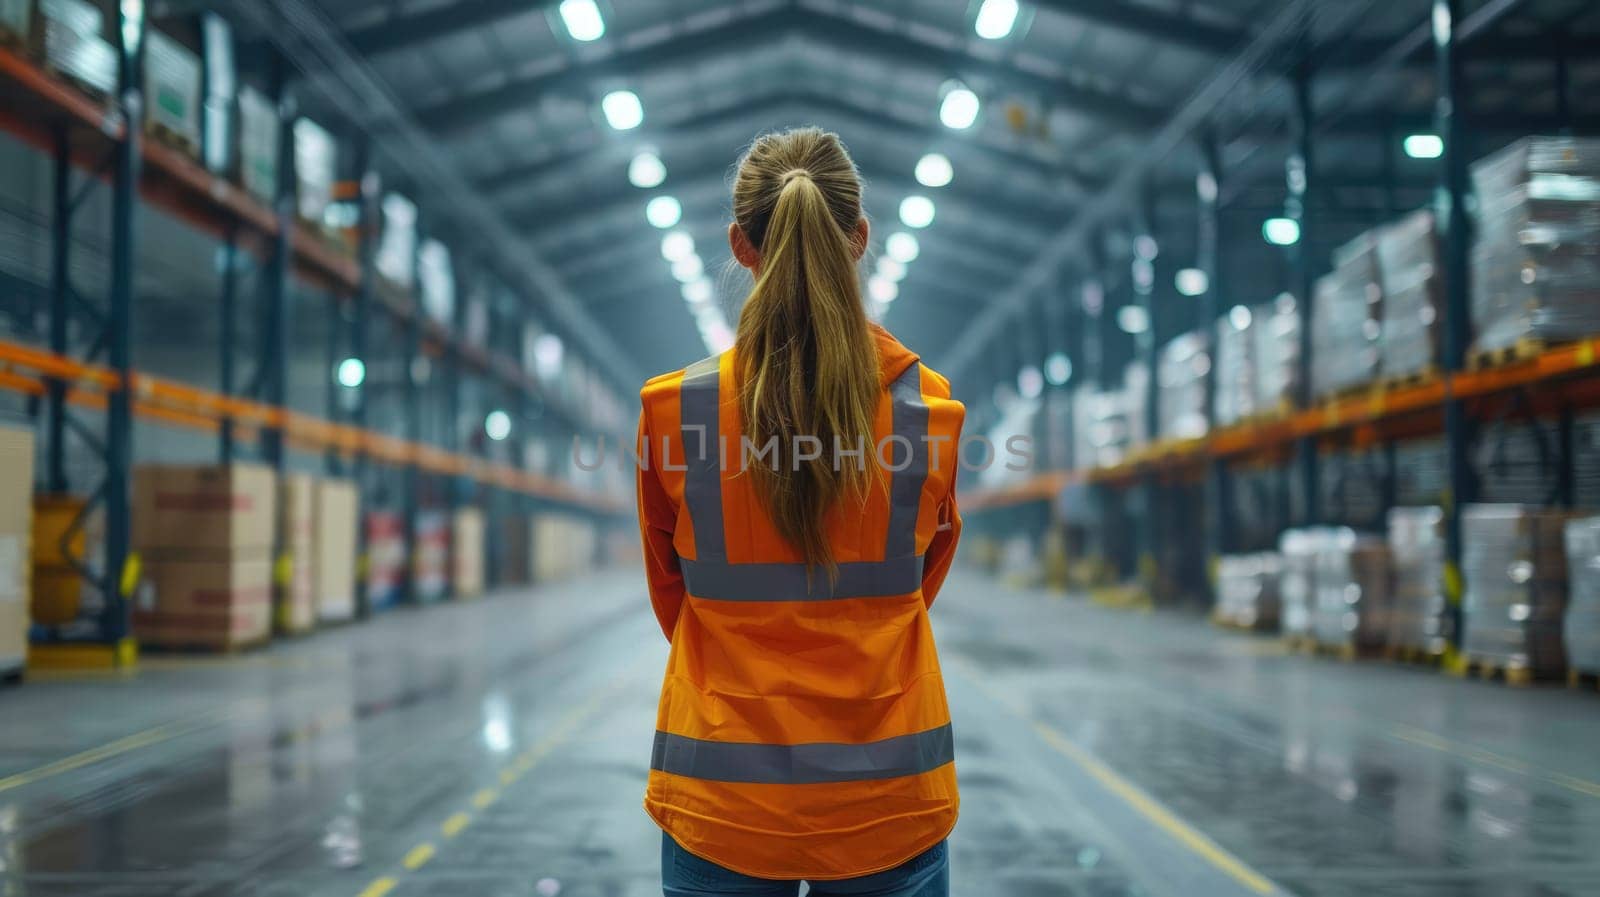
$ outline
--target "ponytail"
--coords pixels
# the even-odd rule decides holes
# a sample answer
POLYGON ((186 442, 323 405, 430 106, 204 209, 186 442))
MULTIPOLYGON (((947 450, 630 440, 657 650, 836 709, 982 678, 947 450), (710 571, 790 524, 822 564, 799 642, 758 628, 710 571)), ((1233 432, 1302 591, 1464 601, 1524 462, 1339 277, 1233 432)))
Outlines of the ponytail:
POLYGON ((853 240, 860 217, 860 182, 853 164, 835 136, 816 129, 803 129, 759 138, 741 165, 735 187, 735 219, 762 256, 755 283, 741 313, 735 341, 745 433, 760 447, 777 437, 777 463, 750 465, 755 487, 779 533, 811 563, 835 575, 837 567, 823 529, 827 512, 845 496, 864 496, 877 467, 867 464, 880 388, 876 348, 861 299, 853 240))

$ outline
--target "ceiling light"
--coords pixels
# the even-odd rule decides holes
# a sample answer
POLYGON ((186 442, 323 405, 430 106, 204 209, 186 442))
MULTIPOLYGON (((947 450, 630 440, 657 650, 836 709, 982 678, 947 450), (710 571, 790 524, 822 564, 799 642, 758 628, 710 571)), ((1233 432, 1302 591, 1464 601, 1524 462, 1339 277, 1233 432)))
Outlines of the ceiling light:
POLYGON ((675 197, 668 195, 663 195, 651 199, 646 205, 646 216, 648 221, 652 226, 662 229, 670 228, 676 225, 681 218, 681 205, 675 197))
POLYGON ((714 299, 714 288, 710 280, 704 278, 700 278, 684 284, 681 291, 684 300, 692 306, 700 306, 707 305, 714 299))
POLYGON ((560 338, 554 334, 545 333, 538 336, 534 343, 534 355, 537 374, 543 378, 552 378, 560 370, 564 352, 564 347, 560 338))
POLYGON ((919 229, 927 227, 933 222, 935 215, 935 207, 933 201, 927 197, 919 195, 913 195, 905 198, 900 205, 899 212, 901 221, 908 227, 919 229))
POLYGON ((1142 234, 1134 239, 1135 254, 1138 258, 1148 261, 1154 261, 1159 256, 1159 245, 1153 236, 1146 234, 1142 234))
POLYGON ((559 7, 559 14, 570 36, 575 40, 582 42, 598 40, 605 32, 604 20, 594 0, 563 0, 559 7))
POLYGON ((675 262, 694 253, 694 241, 688 233, 682 230, 675 230, 666 234, 661 240, 661 253, 664 259, 670 262, 675 262))
POLYGON ((869 279, 868 288, 870 297, 876 301, 885 304, 891 303, 898 297, 899 289, 897 284, 882 277, 875 276, 869 279))
POLYGON ((898 283, 906 277, 907 269, 906 265, 889 257, 881 257, 878 261, 876 268, 877 275, 892 282, 898 283))
POLYGON ((953 168, 949 159, 944 155, 937 153, 929 153, 920 158, 915 168, 915 178, 922 185, 933 188, 942 187, 950 183, 953 178, 953 168))
POLYGON ((619 90, 607 94, 603 97, 601 105, 603 113, 609 125, 615 130, 629 130, 639 126, 642 122, 644 115, 641 103, 637 95, 627 90, 619 90))
POLYGON ((1062 386, 1070 380, 1072 373, 1072 366, 1070 358, 1064 353, 1057 352, 1050 355, 1045 362, 1044 373, 1050 384, 1057 386, 1062 386))
POLYGON ((1444 154, 1444 141, 1440 136, 1432 134, 1415 134, 1406 137, 1403 142, 1404 152, 1412 159, 1438 159, 1444 154))
POLYGON ((973 126, 979 113, 981 104, 976 94, 963 86, 955 86, 946 93, 941 103, 939 114, 941 122, 947 127, 957 130, 962 130, 973 126))
POLYGON ((984 0, 975 19, 975 31, 979 37, 990 40, 1003 39, 1012 32, 1019 10, 1017 0, 984 0))
POLYGON ((1031 365, 1027 365, 1020 370, 1018 376, 1018 392, 1023 398, 1032 399, 1037 397, 1043 392, 1044 378, 1038 367, 1031 365))
POLYGON ((485 421, 485 433, 491 440, 502 441, 509 437, 512 427, 512 421, 508 413, 502 410, 494 410, 487 415, 485 421))
POLYGON ((691 254, 672 263, 671 270, 673 277, 681 283, 688 283, 700 279, 704 272, 703 263, 697 255, 691 254))
POLYGON ((634 156, 629 165, 628 176, 630 183, 636 187, 648 189, 658 186, 665 180, 667 173, 663 162, 654 152, 644 151, 634 156))
POLYGON ((1247 329, 1251 326, 1253 316, 1251 310, 1247 307, 1243 305, 1236 305, 1229 312, 1228 319, 1235 330, 1239 331, 1243 331, 1247 329))
POLYGON ((1209 287, 1209 278, 1206 271, 1196 268, 1186 268, 1178 271, 1175 277, 1175 285, 1179 293, 1188 297, 1196 297, 1205 294, 1209 287))
POLYGON ((1299 242, 1301 234, 1301 228, 1299 222, 1290 218, 1279 217, 1266 220, 1263 225, 1262 232, 1266 241, 1274 245, 1283 246, 1290 246, 1299 242))
POLYGON ((886 250, 888 257, 903 264, 908 264, 918 257, 920 249, 919 242, 914 235, 904 232, 897 232, 890 235, 886 241, 886 250))
POLYGON ((364 382, 366 371, 364 363, 361 359, 353 357, 347 357, 340 362, 336 369, 336 381, 342 386, 352 389, 358 387, 364 382))
POLYGON ((1117 322, 1120 329, 1131 335, 1138 335, 1148 331, 1150 324, 1149 315, 1146 309, 1137 305, 1126 305, 1118 309, 1117 322))

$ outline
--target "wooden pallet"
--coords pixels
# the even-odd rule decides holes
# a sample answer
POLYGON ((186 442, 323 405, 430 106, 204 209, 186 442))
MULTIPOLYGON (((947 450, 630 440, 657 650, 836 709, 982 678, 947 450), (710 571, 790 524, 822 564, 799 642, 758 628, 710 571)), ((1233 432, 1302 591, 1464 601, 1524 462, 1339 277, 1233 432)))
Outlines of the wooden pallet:
POLYGON ((1417 646, 1405 646, 1387 645, 1378 653, 1384 660, 1394 663, 1410 665, 1433 667, 1441 667, 1444 661, 1444 654, 1431 652, 1417 646))
POLYGON ((154 121, 147 121, 145 127, 145 134, 152 139, 181 153, 193 160, 198 161, 200 157, 200 148, 197 141, 187 135, 180 134, 162 123, 154 121))
POLYGON ((1559 675, 1546 671, 1541 671, 1526 667, 1510 667, 1488 661, 1465 659, 1460 664, 1459 674, 1465 677, 1486 681, 1499 682, 1511 687, 1519 688, 1532 686, 1537 683, 1559 681, 1559 675))
POLYGON ((1590 692, 1600 692, 1600 672, 1573 669, 1568 671, 1567 681, 1570 688, 1590 692))
POLYGON ((145 653, 154 655, 158 654, 198 656, 199 655, 230 656, 248 653, 263 649, 272 642, 270 636, 258 639, 222 645, 201 643, 187 643, 181 642, 152 644, 140 642, 140 650, 145 653))
POLYGON ((0 667, 0 686, 21 684, 24 680, 25 664, 20 662, 12 666, 4 667, 0 667))
POLYGON ((1435 365, 1429 365, 1421 369, 1415 371, 1383 377, 1376 382, 1373 387, 1373 392, 1386 392, 1415 387, 1439 378, 1440 370, 1435 365))
POLYGON ((1523 338, 1510 345, 1486 349, 1473 349, 1468 352, 1466 363, 1469 370, 1482 370, 1510 365, 1537 357, 1549 349, 1553 344, 1542 339, 1532 338, 1523 338))

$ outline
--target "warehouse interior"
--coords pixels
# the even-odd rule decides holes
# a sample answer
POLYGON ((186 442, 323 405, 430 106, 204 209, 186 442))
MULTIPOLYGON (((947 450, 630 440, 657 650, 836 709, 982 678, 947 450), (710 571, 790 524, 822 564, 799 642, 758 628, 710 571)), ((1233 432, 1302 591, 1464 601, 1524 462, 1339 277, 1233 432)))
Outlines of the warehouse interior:
POLYGON ((646 591, 631 467, 641 384, 730 348, 750 281, 728 250, 732 171, 756 134, 811 124, 839 134, 860 171, 872 237, 860 271, 866 311, 945 377, 966 410, 964 433, 1003 450, 962 464, 957 564, 931 611, 951 707, 963 813, 950 842, 952 892, 968 896, 1593 897, 1600 880, 1600 4, 1560 0, 0 0, 0 897, 374 897, 659 895, 660 830, 640 808, 667 650, 646 591))

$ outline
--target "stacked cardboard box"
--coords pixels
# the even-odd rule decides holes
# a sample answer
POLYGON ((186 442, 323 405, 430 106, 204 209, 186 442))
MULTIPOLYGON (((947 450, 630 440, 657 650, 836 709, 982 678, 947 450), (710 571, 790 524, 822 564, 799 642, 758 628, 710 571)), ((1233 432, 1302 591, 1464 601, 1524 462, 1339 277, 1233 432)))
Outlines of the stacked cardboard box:
POLYGON ((456 598, 469 598, 482 594, 484 587, 484 549, 486 536, 483 511, 473 508, 462 508, 456 512, 452 529, 452 592, 456 598))
POLYGON ((244 86, 238 92, 239 139, 238 150, 238 183, 259 201, 270 203, 275 202, 278 180, 278 158, 281 123, 276 105, 264 95, 250 87, 244 86))
POLYGON ((1564 619, 1564 641, 1568 662, 1573 669, 1587 674, 1600 674, 1600 516, 1568 521, 1565 532, 1565 545, 1569 582, 1569 597, 1564 619))
POLYGON ((1208 429, 1206 413, 1206 375, 1210 372, 1211 362, 1207 338, 1203 332, 1190 332, 1174 339, 1161 348, 1157 363, 1157 399, 1160 437, 1171 439, 1190 439, 1204 436, 1208 429))
MULTIPOLYGON (((146 132, 168 144, 175 145, 196 159, 200 159, 202 118, 202 90, 201 61, 195 47, 186 46, 180 34, 153 27, 146 30, 144 49, 144 125, 146 132)), ((198 35, 194 35, 194 43, 198 44, 198 35)))
MULTIPOLYGON (((34 6, 27 36, 30 53, 43 61, 46 67, 99 96, 108 96, 115 92, 117 84, 117 40, 114 30, 117 23, 117 5, 109 0, 39 0, 34 6)), ((22 17, 14 12, 9 18, 19 22, 22 17)))
POLYGON ((535 514, 532 537, 532 553, 534 561, 533 578, 535 582, 548 582, 562 580, 586 571, 592 566, 597 546, 594 524, 586 519, 575 515, 556 513, 535 514))
POLYGON ((531 565, 533 540, 531 520, 527 515, 511 513, 494 514, 495 526, 491 558, 493 581, 497 584, 524 584, 531 581, 531 565))
POLYGON ((1390 598, 1390 558, 1387 543, 1381 538, 1341 528, 1319 551, 1315 567, 1316 587, 1313 633, 1319 645, 1365 649, 1381 646, 1387 636, 1390 598))
POLYGON ((1380 365, 1384 377, 1395 378, 1439 367, 1443 317, 1443 283, 1439 263, 1434 216, 1431 210, 1421 210, 1377 231, 1375 236, 1383 296, 1380 365))
POLYGON ((301 220, 324 233, 333 236, 337 233, 328 220, 327 211, 332 203, 337 167, 337 146, 331 134, 315 122, 302 116, 293 123, 295 191, 297 213, 301 220))
POLYGON ((1530 670, 1536 674, 1558 673, 1567 665, 1561 629, 1567 600, 1568 573, 1564 539, 1569 514, 1518 504, 1478 504, 1465 507, 1462 518, 1462 572, 1464 580, 1462 650, 1468 660, 1495 667, 1530 670))
POLYGON ((1379 370, 1383 295, 1380 281, 1375 238, 1368 232, 1336 252, 1334 271, 1317 281, 1311 321, 1312 354, 1311 387, 1313 397, 1324 397, 1376 380, 1379 370))
POLYGON ((1600 138, 1529 137, 1474 165, 1473 176, 1480 212, 1477 239, 1472 255, 1472 314, 1478 350, 1491 350, 1514 345, 1523 340, 1562 341, 1600 333, 1600 138))
POLYGON ((1284 556, 1273 552, 1225 556, 1217 560, 1215 620, 1226 625, 1268 631, 1278 630, 1281 618, 1281 599, 1280 588, 1285 566, 1284 556))
POLYGON ((1255 405, 1260 413, 1285 411, 1296 403, 1300 381, 1301 333, 1301 316, 1299 305, 1294 296, 1284 293, 1271 303, 1256 308, 1252 313, 1251 331, 1254 343, 1255 383, 1257 390, 1255 405))
MULTIPOLYGON (((454 273, 449 249, 440 241, 428 238, 419 245, 417 257, 418 290, 423 311, 436 322, 447 327, 453 327, 456 301, 454 273)), ((578 396, 568 407, 582 407, 580 403, 584 397, 578 396)), ((576 359, 575 355, 567 356, 576 359)))
POLYGON ((1086 469, 1117 464, 1124 458, 1131 444, 1129 418, 1125 391, 1103 391, 1093 386, 1084 385, 1074 391, 1073 409, 1074 467, 1086 469))
POLYGON ((29 607, 31 548, 34 439, 31 431, 10 427, 0 427, 0 678, 20 672, 25 663, 30 622, 29 607))
POLYGON ((356 564, 359 497, 355 484, 349 480, 324 479, 317 482, 313 515, 313 544, 312 563, 317 620, 324 623, 341 622, 353 619, 356 613, 356 564))
POLYGON ((398 513, 374 510, 366 513, 365 518, 367 556, 366 581, 366 599, 369 610, 379 611, 392 607, 401 600, 407 569, 407 551, 403 520, 398 513))
POLYGON ((441 510, 418 513, 415 536, 415 547, 411 555, 412 593, 415 600, 423 602, 442 601, 447 595, 452 577, 451 556, 451 516, 441 510))
POLYGON ((388 193, 383 196, 380 207, 381 225, 374 263, 379 274, 386 280, 404 290, 410 290, 415 280, 417 258, 416 205, 404 196, 397 193, 388 193))
POLYGON ((1283 570, 1280 581, 1281 627, 1286 636, 1309 637, 1312 633, 1317 594, 1316 581, 1317 559, 1325 543, 1331 541, 1337 531, 1327 528, 1299 528, 1284 531, 1279 538, 1279 551, 1283 558, 1283 570))
POLYGON ((1449 642, 1449 607, 1444 591, 1445 550, 1444 513, 1440 507, 1395 507, 1388 513, 1388 539, 1393 565, 1393 593, 1387 642, 1391 646, 1428 655, 1442 654, 1449 642))
POLYGON ((1214 403, 1216 422, 1224 427, 1256 415, 1259 390, 1257 384, 1260 366, 1256 358, 1255 322, 1253 313, 1241 307, 1238 313, 1231 313, 1216 321, 1216 369, 1214 403))
POLYGON ((280 492, 280 554, 277 568, 274 624, 278 632, 289 634, 306 632, 314 627, 317 619, 314 533, 315 505, 317 483, 314 477, 300 472, 284 475, 280 492))
POLYGON ((272 620, 272 574, 277 485, 272 469, 251 463, 216 466, 145 466, 136 468, 133 481, 133 545, 143 559, 144 578, 135 601, 134 622, 137 637, 146 645, 223 650, 264 642, 270 635, 272 620))

